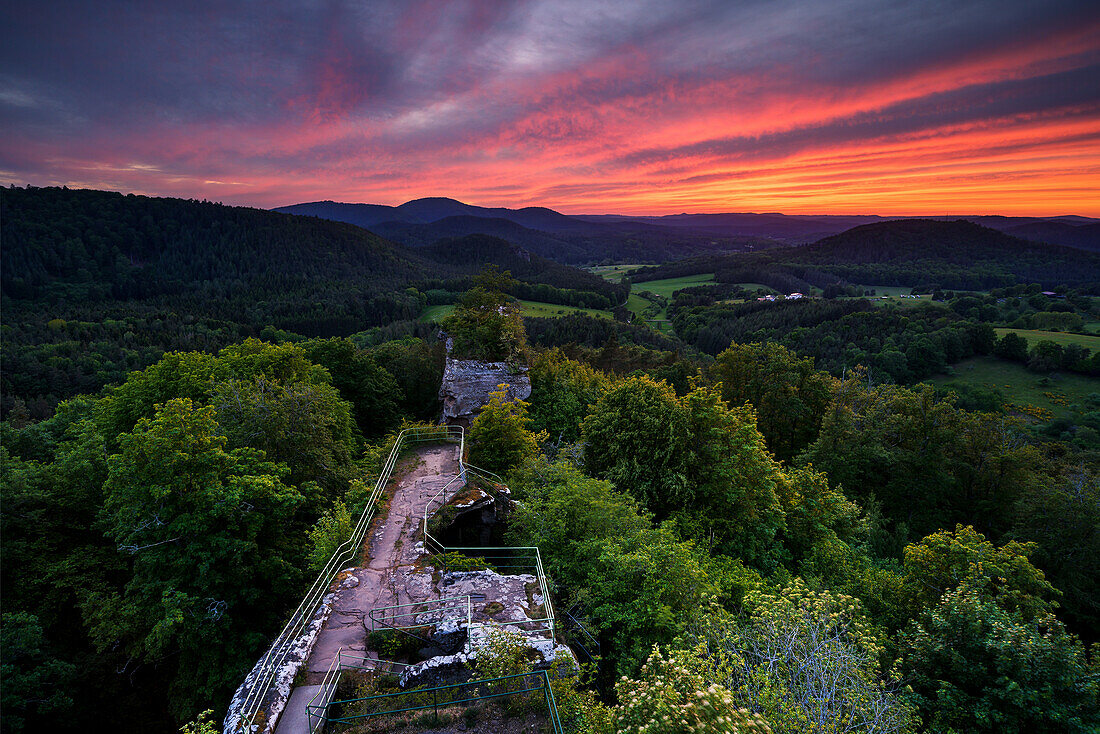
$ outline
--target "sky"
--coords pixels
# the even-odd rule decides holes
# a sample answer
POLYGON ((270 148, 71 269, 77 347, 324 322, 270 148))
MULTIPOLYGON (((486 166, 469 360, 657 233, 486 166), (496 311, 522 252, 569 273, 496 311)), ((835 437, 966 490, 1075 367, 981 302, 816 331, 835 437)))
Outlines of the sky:
POLYGON ((96 188, 267 207, 318 200, 395 204, 424 196, 448 196, 481 206, 548 206, 566 213, 786 212, 804 213, 1100 215, 1100 1, 1060 1, 672 0, 478 0, 447 2, 162 0, 73 2, 3 0, 0 4, 0 183, 96 188))

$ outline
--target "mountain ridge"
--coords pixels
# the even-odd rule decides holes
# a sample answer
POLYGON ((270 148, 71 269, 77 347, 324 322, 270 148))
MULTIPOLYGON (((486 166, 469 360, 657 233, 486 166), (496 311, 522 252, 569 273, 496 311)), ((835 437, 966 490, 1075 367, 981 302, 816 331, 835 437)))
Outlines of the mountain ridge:
MULTIPOLYGON (((656 255, 656 259, 679 259, 710 252, 737 251, 763 245, 806 245, 865 224, 916 218, 873 215, 791 215, 780 213, 685 213, 655 216, 607 215, 566 215, 541 205, 521 208, 481 207, 445 197, 425 197, 396 206, 319 201, 277 207, 274 211, 343 221, 375 231, 408 246, 419 247, 438 239, 469 234, 502 236, 541 255, 569 263, 601 258, 598 250, 616 239, 649 239, 648 246, 638 247, 639 260, 656 255), (746 241, 709 242, 709 238, 739 239, 746 241), (527 231, 511 230, 501 222, 509 222, 527 231)), ((1100 252, 1100 220, 1072 214, 1049 217, 1017 217, 997 215, 919 217, 929 221, 966 221, 1037 242, 1100 252)))

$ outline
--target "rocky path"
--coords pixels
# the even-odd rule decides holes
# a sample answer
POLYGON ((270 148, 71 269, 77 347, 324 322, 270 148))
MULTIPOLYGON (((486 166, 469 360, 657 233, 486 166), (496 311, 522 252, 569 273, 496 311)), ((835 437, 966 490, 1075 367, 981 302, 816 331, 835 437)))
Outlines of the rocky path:
POLYGON ((370 558, 366 566, 353 569, 335 598, 332 611, 318 638, 307 663, 307 683, 319 682, 340 649, 363 654, 370 629, 369 610, 397 604, 425 601, 436 597, 430 571, 416 569, 415 564, 422 554, 420 521, 427 503, 458 471, 455 446, 426 446, 415 451, 419 461, 398 480, 387 515, 372 535, 366 555, 370 558))

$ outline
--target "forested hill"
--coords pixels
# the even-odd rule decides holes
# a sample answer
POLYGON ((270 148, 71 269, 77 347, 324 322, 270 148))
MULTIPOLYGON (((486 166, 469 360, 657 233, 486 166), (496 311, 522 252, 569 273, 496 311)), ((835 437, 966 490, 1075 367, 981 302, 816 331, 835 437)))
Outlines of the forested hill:
POLYGON ((416 251, 425 258, 452 267, 469 267, 470 263, 491 263, 509 271, 521 282, 520 291, 514 295, 535 300, 562 302, 552 296, 538 297, 525 291, 541 286, 556 289, 567 289, 601 295, 605 302, 595 308, 610 308, 626 300, 629 294, 629 285, 615 284, 590 272, 551 261, 498 237, 480 234, 472 234, 462 237, 443 239, 416 251))
POLYGON ((473 234, 494 235, 554 261, 572 264, 589 264, 609 260, 629 262, 662 262, 704 253, 743 251, 778 245, 777 241, 757 235, 741 235, 675 226, 664 226, 654 222, 612 218, 595 220, 565 215, 544 207, 528 207, 517 209, 480 207, 441 197, 414 200, 395 207, 372 204, 358 204, 327 201, 296 204, 274 209, 280 212, 319 217, 354 224, 405 245, 419 247, 444 239, 473 234))
POLYGON ((1100 254, 1025 240, 963 220, 953 221, 906 219, 862 225, 803 247, 782 248, 756 254, 697 258, 632 274, 637 281, 709 272, 718 272, 717 281, 792 280, 776 287, 821 286, 834 282, 913 286, 931 284, 954 289, 983 289, 1023 283, 1039 283, 1048 288, 1067 286, 1092 290, 1100 288, 1100 254))
POLYGON ((199 201, 126 195, 103 191, 48 188, 10 188, 2 191, 2 286, 5 297, 20 300, 40 300, 60 304, 70 300, 94 301, 184 297, 197 294, 222 300, 247 293, 265 301, 353 287, 358 293, 391 291, 412 280, 438 274, 438 269, 409 251, 360 228, 340 223, 199 201))
POLYGON ((20 400, 35 418, 47 416, 59 399, 96 390, 156 361, 167 350, 213 351, 248 337, 280 338, 345 336, 377 328, 406 333, 428 303, 449 303, 486 262, 513 271, 519 280, 516 297, 584 307, 611 308, 625 300, 627 288, 578 269, 548 261, 495 238, 465 238, 414 251, 347 223, 192 200, 154 198, 91 190, 0 188, 0 263, 4 368, 0 374, 0 409, 4 414, 20 400))
POLYGON ((1100 268, 1100 256, 1087 254, 1070 247, 1040 243, 1019 238, 964 220, 946 222, 926 219, 907 219, 861 225, 802 248, 800 254, 803 260, 822 263, 862 263, 907 262, 919 260, 934 260, 967 265, 989 262, 1002 262, 1012 268, 1046 262, 1058 265, 1092 263, 1093 268, 1100 268))

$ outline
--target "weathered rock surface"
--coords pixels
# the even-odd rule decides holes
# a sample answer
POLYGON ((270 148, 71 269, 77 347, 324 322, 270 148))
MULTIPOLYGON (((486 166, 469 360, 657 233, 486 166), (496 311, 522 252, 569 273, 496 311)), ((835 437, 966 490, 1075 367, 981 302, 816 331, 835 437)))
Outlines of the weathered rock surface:
POLYGON ((439 395, 443 403, 442 423, 471 422, 490 400, 489 393, 497 391, 499 385, 507 384, 507 400, 524 400, 531 395, 531 387, 527 367, 503 362, 483 362, 475 360, 459 360, 448 357, 439 395))
POLYGON ((401 686, 446 684, 469 679, 471 666, 477 658, 479 650, 489 643, 497 629, 518 636, 523 645, 537 654, 540 660, 532 666, 536 670, 549 668, 556 659, 575 669, 579 667, 571 650, 550 637, 545 622, 537 622, 547 615, 536 576, 529 574, 504 575, 488 570, 444 573, 439 583, 439 594, 444 597, 469 596, 478 600, 472 607, 472 623, 467 632, 468 644, 465 650, 454 654, 434 657, 411 666, 402 671, 400 682, 401 686))

